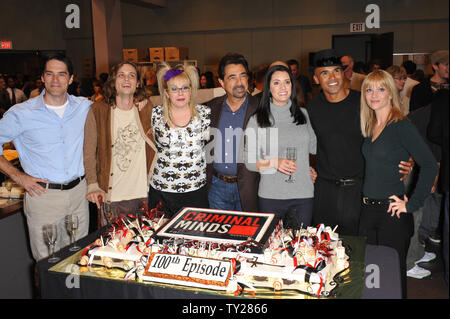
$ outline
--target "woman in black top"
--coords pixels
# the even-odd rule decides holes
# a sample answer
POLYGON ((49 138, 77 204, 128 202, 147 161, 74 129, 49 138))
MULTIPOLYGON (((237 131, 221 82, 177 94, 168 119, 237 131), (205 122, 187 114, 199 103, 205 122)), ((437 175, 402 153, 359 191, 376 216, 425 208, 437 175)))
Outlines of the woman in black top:
POLYGON ((400 110, 398 93, 392 76, 385 71, 379 70, 371 73, 367 76, 362 85, 361 106, 361 128, 364 139, 362 150, 365 160, 365 175, 363 189, 363 205, 360 224, 360 235, 367 236, 368 244, 383 245, 396 249, 399 255, 402 287, 404 298, 406 294, 406 257, 409 246, 410 238, 413 233, 413 219, 411 214, 423 205, 425 198, 429 195, 438 169, 436 160, 414 125, 405 118, 400 110), (411 156, 421 168, 416 188, 410 199, 406 198, 404 184, 400 180, 397 164, 400 160, 406 160, 411 156))

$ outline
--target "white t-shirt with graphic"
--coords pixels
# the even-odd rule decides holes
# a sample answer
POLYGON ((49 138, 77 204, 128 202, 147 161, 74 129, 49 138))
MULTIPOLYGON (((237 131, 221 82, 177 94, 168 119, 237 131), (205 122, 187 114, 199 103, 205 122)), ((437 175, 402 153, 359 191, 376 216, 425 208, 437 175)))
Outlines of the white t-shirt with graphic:
POLYGON ((116 107, 113 111, 113 134, 112 139, 113 143, 112 156, 112 182, 111 201, 115 202, 118 201, 140 198, 146 198, 148 189, 147 180, 146 154, 145 151, 145 141, 141 135, 137 121, 138 117, 136 108, 134 107, 130 110, 125 111, 116 107))

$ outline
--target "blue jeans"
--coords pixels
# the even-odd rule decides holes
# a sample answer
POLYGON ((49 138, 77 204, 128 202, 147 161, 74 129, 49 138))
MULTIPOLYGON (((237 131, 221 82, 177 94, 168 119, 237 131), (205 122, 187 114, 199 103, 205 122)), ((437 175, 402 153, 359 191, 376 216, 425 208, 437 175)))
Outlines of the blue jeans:
POLYGON ((211 209, 231 210, 236 211, 242 211, 242 208, 239 194, 238 185, 237 183, 227 183, 223 181, 215 176, 213 176, 208 196, 209 204, 211 209))

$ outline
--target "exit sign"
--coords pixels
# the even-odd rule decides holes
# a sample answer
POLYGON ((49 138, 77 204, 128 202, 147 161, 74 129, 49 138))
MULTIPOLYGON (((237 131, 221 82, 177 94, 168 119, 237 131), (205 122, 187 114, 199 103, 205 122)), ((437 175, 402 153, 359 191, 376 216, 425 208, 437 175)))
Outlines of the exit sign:
POLYGON ((350 32, 365 32, 365 23, 361 22, 363 23, 351 23, 350 26, 350 32))
POLYGON ((12 41, 0 41, 0 49, 12 49, 12 41))

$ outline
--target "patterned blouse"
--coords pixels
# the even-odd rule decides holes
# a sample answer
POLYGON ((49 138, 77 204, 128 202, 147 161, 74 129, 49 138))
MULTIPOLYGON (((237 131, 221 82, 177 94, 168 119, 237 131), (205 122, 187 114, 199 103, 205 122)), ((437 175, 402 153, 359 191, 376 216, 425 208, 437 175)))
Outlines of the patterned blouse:
POLYGON ((155 189, 166 192, 178 193, 194 191, 206 185, 206 170, 205 151, 204 147, 209 136, 210 116, 210 109, 206 106, 197 104, 196 108, 199 114, 200 118, 192 118, 186 127, 174 129, 164 122, 162 109, 162 106, 156 106, 152 112, 152 123, 158 156, 150 184, 155 189))

